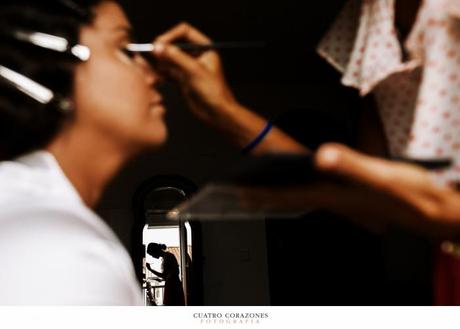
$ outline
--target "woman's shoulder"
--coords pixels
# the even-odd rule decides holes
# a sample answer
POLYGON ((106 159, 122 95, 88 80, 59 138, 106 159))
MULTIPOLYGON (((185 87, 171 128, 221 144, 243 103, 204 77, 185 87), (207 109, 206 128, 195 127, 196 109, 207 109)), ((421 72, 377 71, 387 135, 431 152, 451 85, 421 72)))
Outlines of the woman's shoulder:
POLYGON ((61 235, 66 235, 69 226, 75 231, 84 232, 88 235, 100 234, 109 239, 116 239, 110 228, 90 209, 84 204, 74 187, 62 171, 55 158, 49 153, 45 151, 36 151, 13 160, 0 162, 0 227, 13 229, 18 225, 31 227, 38 226, 37 231, 42 227, 47 227, 48 232, 59 230, 61 235))
POLYGON ((56 160, 51 154, 45 151, 35 151, 12 160, 6 161, 0 161, 0 205, 4 205, 13 204, 19 202, 25 203, 40 199, 52 198, 56 200, 69 200, 78 201, 79 197, 69 180, 65 176, 56 160))
POLYGON ((84 204, 71 184, 66 178, 53 157, 45 152, 38 152, 14 161, 0 162, 0 262, 2 266, 0 273, 0 304, 6 303, 21 304, 28 301, 26 297, 30 292, 32 304, 56 304, 103 305, 136 303, 138 293, 131 261, 125 249, 115 234, 101 218, 84 204))
POLYGON ((136 303, 136 284, 129 255, 113 233, 106 229, 90 214, 78 209, 66 209, 65 205, 39 204, 31 204, 23 207, 11 207, 5 211, 0 211, 0 260, 3 269, 0 274, 0 290, 8 295, 7 299, 0 297, 0 303, 22 303, 22 299, 28 292, 32 292, 32 304, 70 304, 89 305, 100 304, 104 305, 136 303), (27 289, 22 286, 31 285, 27 289))
POLYGON ((173 265, 177 265, 178 263, 176 256, 173 253, 169 252, 165 252, 163 255, 164 263, 165 263, 172 266, 173 265))
POLYGON ((68 251, 74 250, 82 246, 108 241, 113 241, 99 225, 102 220, 96 217, 94 218, 83 209, 70 205, 49 202, 48 200, 42 200, 42 202, 35 201, 21 205, 19 204, 10 205, 1 209, 0 214, 0 246, 25 244, 30 245, 37 244, 35 249, 51 249, 55 246, 59 245, 59 247, 68 251))
POLYGON ((3 205, 0 201, 0 236, 7 235, 17 238, 23 236, 26 240, 31 233, 35 237, 40 236, 48 241, 52 240, 67 241, 86 240, 103 241, 118 244, 120 243, 114 232, 101 218, 85 205, 71 202, 62 202, 47 198, 26 198, 21 201, 3 205))

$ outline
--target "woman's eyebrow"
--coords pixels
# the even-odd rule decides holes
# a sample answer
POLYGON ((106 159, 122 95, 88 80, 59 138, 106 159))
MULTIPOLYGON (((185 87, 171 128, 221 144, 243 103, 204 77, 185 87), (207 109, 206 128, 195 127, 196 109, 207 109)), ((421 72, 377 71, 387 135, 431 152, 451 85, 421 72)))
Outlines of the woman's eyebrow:
POLYGON ((122 25, 118 25, 120 26, 115 26, 113 29, 116 31, 120 31, 124 32, 123 31, 129 34, 130 32, 131 34, 132 28, 131 26, 122 25))
POLYGON ((117 40, 118 39, 127 40, 130 40, 132 36, 132 28, 129 26, 118 26, 113 29, 113 30, 118 36, 117 40))

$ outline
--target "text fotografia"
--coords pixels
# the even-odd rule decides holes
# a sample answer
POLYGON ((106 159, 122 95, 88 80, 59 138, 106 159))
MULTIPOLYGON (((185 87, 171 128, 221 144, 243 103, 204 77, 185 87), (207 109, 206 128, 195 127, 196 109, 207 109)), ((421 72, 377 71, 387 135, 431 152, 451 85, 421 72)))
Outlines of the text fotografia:
POLYGON ((201 324, 259 324, 261 320, 270 318, 268 313, 240 313, 228 312, 226 313, 194 313, 193 316, 195 319, 199 319, 201 324))

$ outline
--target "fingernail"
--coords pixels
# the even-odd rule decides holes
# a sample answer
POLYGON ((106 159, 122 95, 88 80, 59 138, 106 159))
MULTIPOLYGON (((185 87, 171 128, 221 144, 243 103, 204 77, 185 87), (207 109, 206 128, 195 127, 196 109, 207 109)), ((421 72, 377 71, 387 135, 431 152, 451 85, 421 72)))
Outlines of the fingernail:
POLYGON ((161 43, 154 43, 154 47, 153 52, 159 55, 160 55, 164 52, 165 48, 165 45, 161 43))
POLYGON ((332 147, 326 147, 319 151, 318 157, 319 165, 322 167, 332 167, 336 165, 339 161, 340 156, 340 152, 336 149, 332 147))

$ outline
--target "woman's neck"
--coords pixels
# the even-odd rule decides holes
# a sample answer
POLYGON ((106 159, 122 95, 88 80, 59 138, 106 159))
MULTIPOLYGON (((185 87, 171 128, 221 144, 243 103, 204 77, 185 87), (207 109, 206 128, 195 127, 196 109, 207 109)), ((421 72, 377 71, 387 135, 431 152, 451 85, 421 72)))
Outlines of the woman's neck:
POLYGON ((90 130, 74 129, 66 129, 64 133, 59 134, 46 149, 54 155, 64 173, 76 189, 84 202, 88 207, 93 208, 98 202, 105 187, 121 168, 124 163, 130 158, 126 151, 121 148, 116 146, 112 140, 105 139, 100 135, 90 130))

